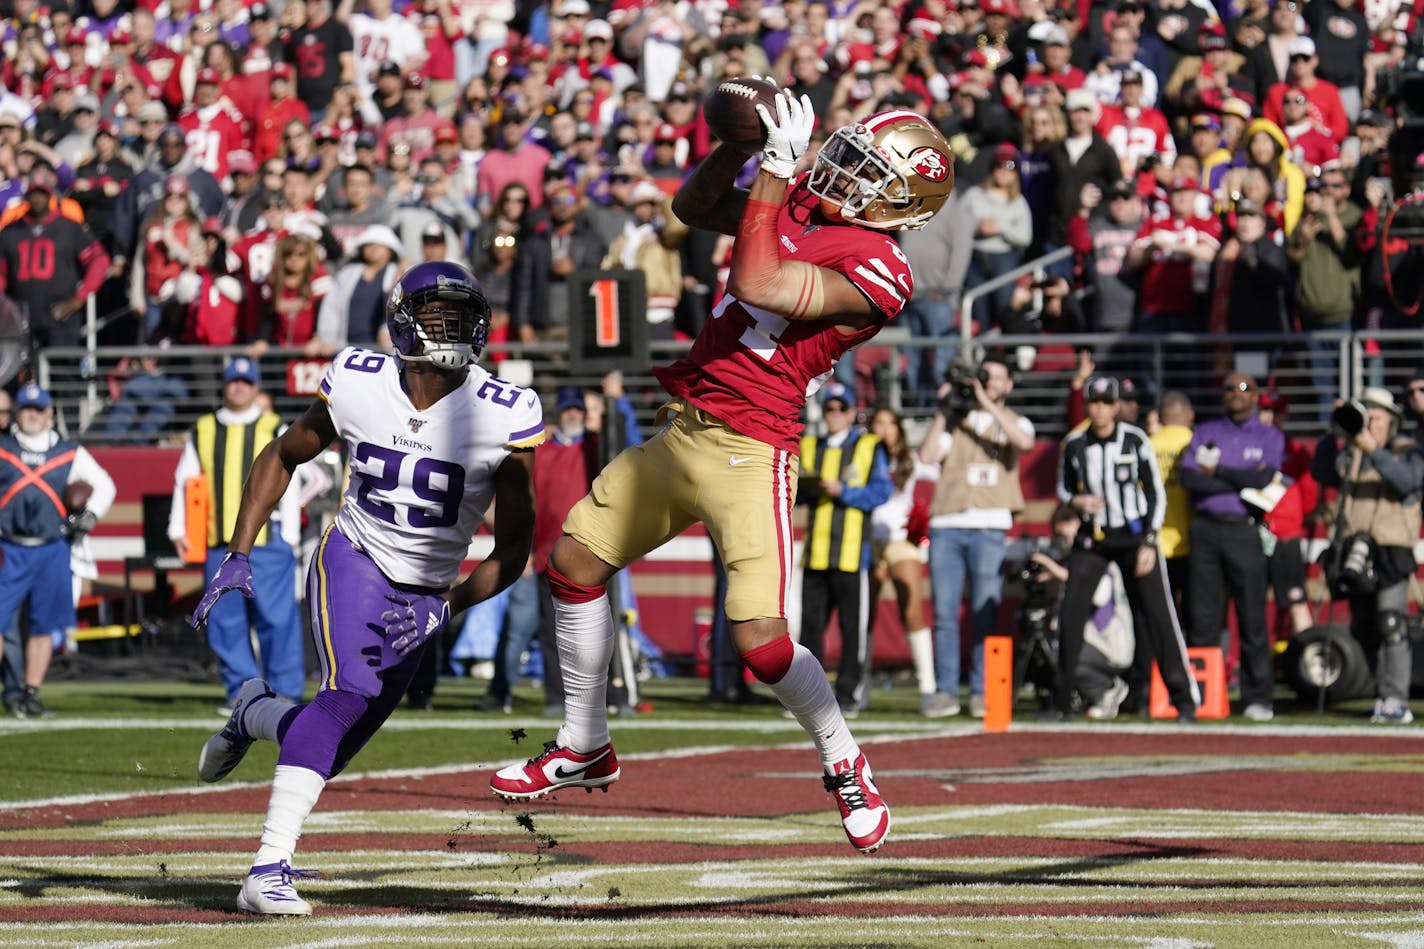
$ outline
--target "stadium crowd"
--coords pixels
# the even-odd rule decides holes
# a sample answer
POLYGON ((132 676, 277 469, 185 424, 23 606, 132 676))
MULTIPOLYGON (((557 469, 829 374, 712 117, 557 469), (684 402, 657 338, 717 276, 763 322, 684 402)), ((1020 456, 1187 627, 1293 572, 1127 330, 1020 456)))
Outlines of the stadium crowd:
MULTIPOLYGON (((348 344, 386 346, 385 298, 404 267, 435 259, 471 265, 494 307, 493 349, 567 338, 571 274, 601 267, 644 271, 650 339, 691 338, 714 310, 730 256, 730 237, 681 225, 669 198, 714 145, 697 103, 723 77, 764 74, 815 104, 819 134, 879 110, 901 108, 931 117, 956 154, 956 194, 925 230, 897 235, 920 280, 902 318, 915 336, 943 338, 956 331, 961 294, 1047 252, 1070 246, 1072 260, 985 297, 972 314, 979 332, 1244 333, 1415 328, 1421 274, 1404 199, 1414 185, 1416 123, 1409 67, 1424 51, 1417 4, 1397 0, 1109 0, 844 0, 612 0, 333 0, 7 2, 0 40, 0 286, 27 315, 31 348, 82 343, 84 308, 93 297, 107 344, 241 345, 259 362, 272 346, 327 357, 348 344)), ((935 406, 950 350, 929 349, 908 377, 913 400, 935 406)), ((1300 343, 1320 388, 1335 391, 1334 342, 1300 343)), ((1138 351, 1098 351, 1099 369, 1152 381, 1138 351)), ((1419 351, 1402 346, 1378 357, 1412 368, 1419 351)), ((1282 349, 1265 353, 1268 377, 1282 349)))

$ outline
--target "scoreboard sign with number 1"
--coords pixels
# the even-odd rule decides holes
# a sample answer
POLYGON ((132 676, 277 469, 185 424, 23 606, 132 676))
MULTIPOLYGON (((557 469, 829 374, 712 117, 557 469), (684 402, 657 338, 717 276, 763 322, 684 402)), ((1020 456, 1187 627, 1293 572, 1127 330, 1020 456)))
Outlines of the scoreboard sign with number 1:
POLYGON ((600 374, 614 370, 630 373, 645 371, 649 364, 646 319, 646 294, 644 273, 637 270, 576 271, 569 279, 570 305, 570 346, 571 370, 576 373, 600 374))

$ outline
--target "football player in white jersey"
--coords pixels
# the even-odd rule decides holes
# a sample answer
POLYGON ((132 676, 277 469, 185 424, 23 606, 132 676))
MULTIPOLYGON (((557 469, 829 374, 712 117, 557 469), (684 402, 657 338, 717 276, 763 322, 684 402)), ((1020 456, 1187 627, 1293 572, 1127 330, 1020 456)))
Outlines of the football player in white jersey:
POLYGON ((204 781, 218 781, 235 768, 256 738, 281 744, 260 846, 236 901, 240 909, 261 914, 306 915, 312 908, 296 894, 290 862, 302 828, 327 780, 339 773, 397 707, 431 637, 443 630, 450 616, 498 593, 520 576, 529 555, 533 531, 532 449, 544 439, 543 408, 536 394, 505 382, 474 363, 487 338, 491 310, 474 275, 454 262, 427 262, 407 270, 390 292, 386 320, 396 355, 349 348, 335 356, 311 408, 257 457, 248 476, 231 546, 190 621, 200 627, 218 597, 232 590, 253 596, 247 554, 298 465, 318 455, 338 436, 350 447, 350 478, 343 504, 311 563, 307 589, 313 641, 320 661, 321 687, 314 700, 296 707, 280 701, 260 678, 243 684, 229 722, 202 748, 198 772, 204 781), (456 584, 468 546, 492 500, 496 503, 493 553, 456 584))

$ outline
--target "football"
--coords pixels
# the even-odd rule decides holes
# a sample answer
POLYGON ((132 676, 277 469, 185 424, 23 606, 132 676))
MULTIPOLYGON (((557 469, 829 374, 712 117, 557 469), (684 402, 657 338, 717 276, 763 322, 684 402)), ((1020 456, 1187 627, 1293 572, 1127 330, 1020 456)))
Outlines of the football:
POLYGON ((66 484, 63 494, 63 500, 68 514, 82 513, 86 508, 93 491, 93 487, 90 483, 82 481, 75 481, 66 484))
POLYGON ((705 99, 702 105, 702 113, 709 129, 720 141, 749 152, 761 151, 766 141, 766 131, 755 108, 758 103, 765 105, 775 115, 775 99, 780 90, 773 82, 755 77, 741 77, 724 80, 717 85, 705 99))

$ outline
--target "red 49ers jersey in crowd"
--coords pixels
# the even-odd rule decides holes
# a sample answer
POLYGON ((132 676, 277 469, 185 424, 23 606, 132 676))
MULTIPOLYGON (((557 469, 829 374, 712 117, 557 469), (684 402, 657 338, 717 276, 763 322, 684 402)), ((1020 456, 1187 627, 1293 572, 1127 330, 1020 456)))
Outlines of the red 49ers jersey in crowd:
POLYGON ((197 164, 220 181, 228 175, 227 155, 232 151, 247 148, 247 142, 240 118, 223 100, 207 107, 189 109, 180 116, 177 123, 183 131, 187 142, 187 150, 197 164))
POLYGON ((1163 163, 1171 165, 1176 159, 1176 146, 1164 115, 1156 109, 1144 107, 1132 110, 1104 105, 1096 128, 1120 159, 1123 177, 1136 183, 1140 194, 1150 189, 1151 171, 1139 172, 1142 160, 1151 154, 1158 154, 1163 163))
POLYGON ((654 368, 653 373, 668 392, 714 415, 737 432, 793 452, 799 450, 800 412, 805 402, 830 373, 836 360, 851 348, 875 335, 884 323, 897 314, 912 294, 913 280, 910 268, 891 233, 833 221, 819 211, 819 200, 806 189, 804 177, 792 187, 777 219, 783 259, 808 262, 839 272, 857 286, 878 311, 871 325, 848 334, 825 320, 792 321, 776 313, 743 304, 730 295, 723 296, 702 329, 687 356, 670 365, 654 368))
POLYGON ((1214 248, 1220 245, 1221 228, 1218 219, 1205 217, 1181 218, 1168 217, 1151 220, 1143 225, 1134 244, 1152 244, 1143 275, 1140 304, 1142 311, 1155 314, 1174 314, 1194 311, 1195 290, 1193 279, 1195 260, 1185 252, 1186 248, 1205 243, 1214 248), (1159 246, 1159 241, 1167 246, 1159 246))

